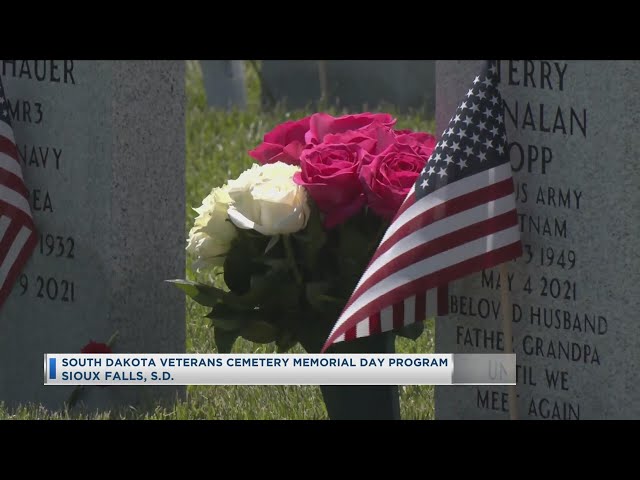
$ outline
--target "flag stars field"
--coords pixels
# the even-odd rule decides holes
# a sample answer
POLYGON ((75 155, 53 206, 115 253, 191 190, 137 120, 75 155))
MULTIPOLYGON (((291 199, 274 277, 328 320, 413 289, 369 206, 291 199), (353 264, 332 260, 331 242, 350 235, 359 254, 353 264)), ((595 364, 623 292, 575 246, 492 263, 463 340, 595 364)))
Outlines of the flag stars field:
POLYGON ((494 67, 475 77, 471 88, 451 119, 428 162, 429 170, 420 174, 411 192, 396 215, 325 344, 324 350, 334 343, 371 335, 420 321, 431 314, 446 315, 448 311, 447 292, 448 282, 521 256, 522 248, 515 205, 514 188, 510 163, 505 151, 506 138, 501 99, 494 67), (465 134, 462 129, 453 127, 463 119, 472 135, 465 134), (446 171, 453 162, 452 171, 446 171))

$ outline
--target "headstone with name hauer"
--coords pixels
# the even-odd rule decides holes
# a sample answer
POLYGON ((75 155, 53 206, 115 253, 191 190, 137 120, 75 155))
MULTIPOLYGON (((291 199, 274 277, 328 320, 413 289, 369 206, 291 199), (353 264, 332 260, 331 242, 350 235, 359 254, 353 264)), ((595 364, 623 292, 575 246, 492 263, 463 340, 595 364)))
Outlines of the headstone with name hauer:
POLYGON ((245 109, 247 102, 247 95, 245 82, 244 63, 242 60, 200 60, 200 63, 203 75, 203 79, 208 105, 213 108, 228 109, 234 108, 245 109))
MULTIPOLYGON (((475 353, 501 352, 504 347, 501 319, 501 286, 506 282, 512 305, 514 351, 517 356, 517 380, 518 418, 523 419, 640 419, 640 340, 638 309, 640 302, 640 142, 638 135, 640 96, 637 92, 640 61, 499 61, 507 134, 525 255, 508 265, 507 278, 501 278, 499 268, 491 269, 449 285, 450 316, 438 319, 436 326, 436 352, 475 353)), ((509 419, 507 387, 436 387, 436 419, 509 419)), ((441 132, 480 62, 439 61, 437 65, 437 132, 441 132)))
MULTIPOLYGON (((185 316, 184 297, 164 280, 184 275, 185 179, 184 61, 0 60, 0 67, 21 164, 40 241, 0 312, 0 400, 10 407, 20 404, 40 403, 50 408, 61 408, 74 387, 45 387, 43 379, 43 353, 76 353, 91 340, 106 342, 116 330, 119 334, 113 351, 123 353, 185 352, 185 316)), ((91 408, 150 404, 172 400, 183 391, 183 387, 116 387, 90 388, 82 394, 91 408)))

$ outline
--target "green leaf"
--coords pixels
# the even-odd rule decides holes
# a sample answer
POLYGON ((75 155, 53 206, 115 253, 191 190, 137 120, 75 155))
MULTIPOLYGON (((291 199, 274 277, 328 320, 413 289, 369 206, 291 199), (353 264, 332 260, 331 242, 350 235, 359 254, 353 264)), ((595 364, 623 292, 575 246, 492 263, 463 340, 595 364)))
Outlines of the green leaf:
POLYGON ((287 270, 288 266, 286 259, 278 258, 267 258, 263 257, 263 258, 256 259, 256 262, 271 268, 271 270, 278 271, 283 271, 287 270))
POLYGON ((227 255, 224 266, 224 279, 226 284, 232 292, 242 295, 249 291, 252 275, 266 271, 267 267, 253 260, 261 257, 263 250, 256 252, 253 245, 249 245, 245 242, 237 242, 227 255))
POLYGON ((226 293, 225 291, 212 286, 190 281, 188 280, 176 279, 166 281, 172 283, 178 288, 182 290, 196 302, 204 306, 212 307, 218 304, 222 300, 226 293))
POLYGON ((239 335, 237 331, 226 331, 219 328, 214 328, 214 338, 218 352, 219 353, 231 353, 234 344, 239 335))
POLYGON ((323 310, 327 308, 327 303, 335 305, 344 305, 345 302, 339 298, 333 297, 327 293, 330 288, 329 282, 310 282, 305 285, 305 293, 307 300, 311 306, 317 310, 323 310))
POLYGON ((240 335, 247 340, 257 343, 270 343, 276 340, 278 331, 276 327, 269 323, 263 320, 255 320, 244 326, 240 331, 240 335))
POLYGON ((403 327, 396 331, 396 335, 413 340, 417 340, 424 331, 424 322, 416 322, 403 327))
POLYGON ((295 283, 295 281, 289 270, 272 270, 264 274, 251 276, 251 287, 247 296, 247 300, 262 308, 278 311, 297 309, 300 303, 300 297, 301 287, 295 283))
POLYGON ((238 330, 243 327, 244 323, 243 319, 239 316, 224 316, 226 317, 219 316, 212 311, 206 317, 211 319, 211 323, 215 328, 219 328, 226 331, 231 331, 238 330))
POLYGON ((259 310, 248 305, 224 303, 220 303, 214 307, 206 317, 212 320, 213 326, 222 328, 229 331, 239 329, 245 326, 247 322, 261 319, 263 315, 259 310))

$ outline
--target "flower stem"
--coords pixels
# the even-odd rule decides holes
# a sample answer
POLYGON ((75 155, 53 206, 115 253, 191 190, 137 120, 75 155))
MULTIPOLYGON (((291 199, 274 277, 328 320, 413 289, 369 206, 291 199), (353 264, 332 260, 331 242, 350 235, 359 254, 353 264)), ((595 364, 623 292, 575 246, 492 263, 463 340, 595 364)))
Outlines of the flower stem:
POLYGON ((302 276, 297 266, 295 258, 292 244, 290 235, 283 235, 283 240, 287 257, 288 262, 292 272, 295 278, 297 283, 301 285, 303 282, 302 276))
POLYGON ((119 335, 119 331, 115 331, 114 333, 109 339, 106 344, 108 346, 111 348, 114 344, 119 335))

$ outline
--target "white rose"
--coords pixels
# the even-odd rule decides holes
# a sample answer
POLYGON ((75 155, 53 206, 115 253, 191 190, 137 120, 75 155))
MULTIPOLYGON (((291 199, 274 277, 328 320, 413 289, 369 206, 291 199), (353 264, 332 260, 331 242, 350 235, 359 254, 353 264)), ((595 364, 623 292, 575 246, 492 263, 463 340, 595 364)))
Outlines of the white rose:
POLYGON ((199 215, 195 219, 194 224, 189 233, 187 251, 197 257, 192 266, 197 270, 222 265, 225 254, 229 251, 231 244, 238 232, 228 218, 227 212, 231 200, 226 187, 214 188, 210 194, 206 197, 199 208, 194 209, 199 215))
POLYGON ((236 226, 243 229, 253 229, 265 235, 287 234, 297 232, 306 226, 310 213, 306 190, 293 181, 294 174, 299 171, 298 167, 278 162, 260 166, 256 165, 241 174, 237 181, 230 181, 228 192, 233 202, 230 206, 228 212, 229 217, 236 226))

